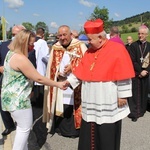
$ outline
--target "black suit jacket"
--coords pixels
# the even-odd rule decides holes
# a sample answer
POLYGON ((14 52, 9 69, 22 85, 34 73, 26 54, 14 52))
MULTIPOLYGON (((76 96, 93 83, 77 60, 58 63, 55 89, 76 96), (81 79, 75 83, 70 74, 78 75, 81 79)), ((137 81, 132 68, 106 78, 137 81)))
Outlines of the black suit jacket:
POLYGON ((8 46, 10 44, 11 40, 7 40, 9 41, 2 42, 2 44, 0 46, 0 66, 3 66, 4 65, 4 61, 7 53, 9 51, 8 46))
MULTIPOLYGON (((0 46, 0 66, 3 66, 4 65, 4 61, 7 53, 9 51, 8 46, 10 44, 11 40, 7 40, 9 41, 2 42, 2 44, 0 46)), ((0 74, 0 86, 1 84, 2 74, 0 74)))

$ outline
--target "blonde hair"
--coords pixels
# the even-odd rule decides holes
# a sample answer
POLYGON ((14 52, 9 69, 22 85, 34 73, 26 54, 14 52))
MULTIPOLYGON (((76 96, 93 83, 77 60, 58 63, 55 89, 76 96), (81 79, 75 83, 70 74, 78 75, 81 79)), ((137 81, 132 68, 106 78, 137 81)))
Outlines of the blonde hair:
POLYGON ((36 37, 35 33, 29 30, 24 29, 18 33, 15 37, 13 41, 12 41, 8 47, 10 50, 14 51, 18 51, 18 50, 26 56, 28 56, 28 47, 29 41, 31 37, 36 37))

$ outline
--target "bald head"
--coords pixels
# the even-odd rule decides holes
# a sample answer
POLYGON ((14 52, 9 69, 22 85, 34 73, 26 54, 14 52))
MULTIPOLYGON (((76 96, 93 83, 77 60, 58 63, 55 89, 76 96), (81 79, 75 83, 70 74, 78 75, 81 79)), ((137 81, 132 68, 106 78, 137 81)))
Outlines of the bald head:
POLYGON ((66 25, 63 25, 58 28, 58 32, 59 42, 62 44, 60 45, 67 46, 71 41, 72 40, 70 27, 66 25))
POLYGON ((26 29, 23 25, 15 25, 14 27, 13 25, 12 32, 13 37, 14 36, 18 34, 21 30, 26 29))
POLYGON ((78 31, 74 30, 71 31, 72 35, 72 38, 78 38, 79 34, 78 35, 78 31))
POLYGON ((117 36, 119 36, 119 30, 117 26, 113 26, 110 30, 110 36, 111 38, 117 36))
POLYGON ((130 36, 128 36, 127 39, 127 44, 129 44, 129 45, 133 42, 133 38, 130 36))

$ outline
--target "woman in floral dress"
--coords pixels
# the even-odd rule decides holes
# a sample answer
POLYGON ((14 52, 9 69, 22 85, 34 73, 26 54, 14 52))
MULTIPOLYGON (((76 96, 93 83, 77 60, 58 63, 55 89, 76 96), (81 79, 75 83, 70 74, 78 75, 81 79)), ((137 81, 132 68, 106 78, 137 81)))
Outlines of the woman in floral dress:
POLYGON ((63 82, 55 82, 39 74, 31 63, 28 59, 28 48, 34 45, 35 39, 35 34, 32 32, 28 30, 23 30, 15 36, 15 38, 11 43, 9 46, 10 51, 7 53, 4 64, 3 80, 2 85, 2 91, 1 95, 2 101, 2 109, 5 111, 9 111, 11 114, 14 120, 17 124, 16 134, 13 146, 13 150, 28 150, 27 143, 28 138, 32 124, 33 119, 32 116, 32 111, 30 99, 30 95, 32 88, 32 81, 35 81, 42 84, 50 86, 58 87, 62 89, 66 89, 66 88, 63 82))

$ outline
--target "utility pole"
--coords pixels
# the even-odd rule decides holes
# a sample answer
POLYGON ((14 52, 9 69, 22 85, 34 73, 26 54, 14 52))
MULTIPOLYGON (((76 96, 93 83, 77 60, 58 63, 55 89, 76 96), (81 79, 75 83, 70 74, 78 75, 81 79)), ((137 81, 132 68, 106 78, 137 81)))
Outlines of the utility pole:
POLYGON ((5 11, 4 0, 3 1, 3 14, 1 18, 2 30, 2 37, 3 41, 6 41, 7 39, 6 26, 6 22, 7 22, 5 18, 5 11))
POLYGON ((140 18, 141 16, 141 26, 143 23, 143 19, 141 14, 140 18))

